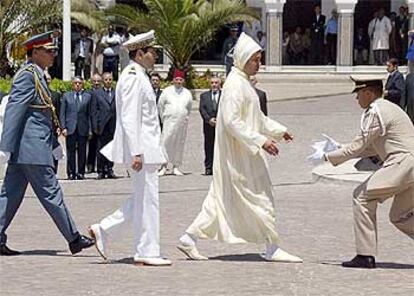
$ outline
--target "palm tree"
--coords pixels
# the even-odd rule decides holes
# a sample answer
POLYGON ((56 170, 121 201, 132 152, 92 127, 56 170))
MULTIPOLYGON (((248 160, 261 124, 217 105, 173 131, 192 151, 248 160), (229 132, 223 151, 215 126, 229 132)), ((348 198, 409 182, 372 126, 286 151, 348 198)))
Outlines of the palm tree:
POLYGON ((247 7, 244 0, 142 0, 147 7, 146 11, 142 11, 132 8, 131 6, 118 4, 107 10, 107 15, 116 22, 124 25, 139 32, 155 29, 157 42, 161 45, 168 56, 171 60, 174 68, 185 69, 189 69, 190 58, 201 48, 207 45, 211 42, 216 32, 221 29, 224 25, 240 21, 251 21, 258 18, 257 14, 251 9, 247 7))
POLYGON ((4 70, 6 58, 6 47, 11 41, 15 40, 24 33, 43 31, 45 25, 59 21, 62 14, 62 7, 61 0, 2 0, 0 4, 0 75, 2 75, 4 70))
POLYGON ((88 29, 93 32, 102 33, 104 28, 107 26, 107 20, 105 16, 104 12, 98 9, 98 5, 96 0, 71 0, 71 17, 72 23, 78 24, 88 29))

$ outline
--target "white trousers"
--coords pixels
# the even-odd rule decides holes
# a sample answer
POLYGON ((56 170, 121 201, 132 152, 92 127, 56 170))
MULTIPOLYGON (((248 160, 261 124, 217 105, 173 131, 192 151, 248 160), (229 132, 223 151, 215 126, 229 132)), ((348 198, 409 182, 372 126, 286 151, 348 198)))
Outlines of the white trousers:
POLYGON ((112 214, 103 219, 100 223, 102 229, 109 239, 114 238, 118 235, 128 226, 131 221, 135 240, 135 257, 160 257, 159 218, 159 202, 158 181, 157 170, 158 166, 154 165, 145 165, 144 163, 142 170, 138 172, 132 171, 131 176, 133 184, 133 192, 129 198, 123 203, 121 207, 112 214))

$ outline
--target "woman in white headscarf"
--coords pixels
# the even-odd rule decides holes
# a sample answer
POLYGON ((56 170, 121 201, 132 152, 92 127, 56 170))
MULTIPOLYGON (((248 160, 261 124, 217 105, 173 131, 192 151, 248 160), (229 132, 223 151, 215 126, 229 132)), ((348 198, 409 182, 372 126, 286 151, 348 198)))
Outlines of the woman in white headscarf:
POLYGON ((278 152, 275 141, 283 139, 287 141, 292 139, 291 135, 286 132, 287 128, 261 113, 258 96, 249 81, 249 76, 256 74, 259 69, 262 49, 252 38, 242 33, 235 47, 234 54, 234 65, 223 87, 217 119, 214 157, 213 178, 209 191, 199 214, 180 239, 180 243, 177 247, 189 258, 195 260, 206 260, 207 258, 199 254, 196 245, 197 238, 208 238, 230 243, 251 243, 266 244, 266 252, 265 259, 271 261, 296 262, 303 262, 300 258, 293 256, 278 248, 278 235, 276 231, 276 223, 271 182, 265 157, 265 152, 275 156, 278 152))

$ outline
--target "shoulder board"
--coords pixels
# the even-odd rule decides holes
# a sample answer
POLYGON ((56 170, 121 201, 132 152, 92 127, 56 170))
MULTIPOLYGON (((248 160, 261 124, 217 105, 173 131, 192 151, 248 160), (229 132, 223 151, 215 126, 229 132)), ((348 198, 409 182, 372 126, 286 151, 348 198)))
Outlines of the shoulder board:
POLYGON ((22 73, 26 71, 33 73, 35 72, 35 69, 33 64, 28 64, 30 65, 26 65, 19 69, 15 75, 13 80, 14 80, 22 73))
POLYGON ((137 72, 134 66, 131 66, 129 70, 128 69, 128 74, 136 74, 137 72))

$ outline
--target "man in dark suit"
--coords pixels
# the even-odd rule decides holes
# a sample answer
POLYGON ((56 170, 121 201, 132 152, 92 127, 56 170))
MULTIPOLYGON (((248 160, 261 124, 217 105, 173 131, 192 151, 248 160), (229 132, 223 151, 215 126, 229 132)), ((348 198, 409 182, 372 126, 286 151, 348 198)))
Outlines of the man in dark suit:
MULTIPOLYGON (((61 93, 59 92, 54 91, 50 89, 50 84, 52 80, 51 75, 47 72, 45 72, 45 78, 50 90, 52 103, 55 108, 55 112, 59 120, 60 111, 61 99, 61 93)), ((59 145, 58 140, 60 133, 59 127, 53 122, 53 133, 55 138, 55 142, 56 146, 59 145)), ((57 175, 58 167, 58 159, 54 158, 54 170, 57 175)))
POLYGON ((162 91, 160 87, 161 78, 158 72, 152 72, 150 76, 151 80, 151 83, 154 90, 156 96, 156 100, 157 104, 160 96, 162 92, 162 91))
POLYGON ((325 27, 324 29, 326 18, 325 16, 321 14, 321 8, 318 4, 314 9, 315 15, 314 15, 311 27, 311 36, 312 40, 311 49, 311 63, 314 65, 321 65, 324 61, 324 35, 325 27))
POLYGON ((106 157, 102 155, 99 151, 101 149, 113 139, 116 123, 116 112, 115 91, 112 87, 113 78, 111 73, 104 73, 102 77, 103 79, 103 87, 95 90, 92 95, 91 107, 92 121, 91 119, 92 129, 98 136, 98 142, 97 165, 98 179, 109 178, 114 178, 116 177, 113 171, 113 162, 109 161, 106 157))
POLYGON ((387 80, 385 87, 384 95, 384 99, 386 99, 398 105, 405 110, 406 102, 406 96, 405 91, 406 87, 403 75, 399 72, 398 67, 398 59, 392 58, 387 61, 387 71, 390 73, 387 80))
POLYGON ((216 121, 217 114, 221 92, 221 81, 219 77, 214 77, 214 75, 211 79, 211 90, 206 92, 202 93, 200 97, 200 103, 199 110, 203 120, 204 145, 205 155, 205 159, 204 163, 205 167, 205 175, 212 175, 213 171, 214 146, 216 121))
POLYGON ((414 125, 414 72, 410 72, 406 77, 406 111, 414 125))
POLYGON ((267 97, 266 92, 256 88, 257 80, 256 76, 251 76, 250 79, 251 83, 255 90, 259 98, 260 108, 263 113, 267 116, 268 113, 267 108, 267 97))
POLYGON ((48 69, 49 73, 52 77, 53 78, 62 79, 62 75, 63 59, 62 35, 60 29, 58 25, 54 25, 53 30, 52 37, 53 43, 57 48, 57 49, 54 54, 54 64, 48 69))
MULTIPOLYGON (((92 135, 88 138, 87 167, 86 174, 90 174, 95 172, 95 168, 97 160, 97 139, 98 137, 92 129, 92 135)), ((93 92, 101 88, 102 84, 102 78, 99 74, 95 73, 92 77, 91 79, 92 87, 93 88, 88 91, 91 95, 92 98, 93 96, 93 92)), ((93 115, 91 112, 91 117, 93 117, 93 115)), ((92 122, 93 118, 91 118, 92 122)))
POLYGON ((62 130, 62 135, 66 137, 67 159, 67 170, 68 178, 72 180, 76 179, 80 180, 84 179, 86 159, 86 146, 90 128, 90 105, 91 97, 90 93, 83 91, 83 79, 80 77, 75 77, 72 81, 72 87, 73 91, 64 94, 61 102, 60 119, 60 123, 62 130))
POLYGON ((75 44, 73 61, 75 61, 75 76, 83 76, 84 79, 87 80, 90 78, 91 70, 91 60, 93 53, 93 40, 87 36, 87 32, 84 27, 80 32, 80 38, 76 40, 75 44))

